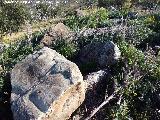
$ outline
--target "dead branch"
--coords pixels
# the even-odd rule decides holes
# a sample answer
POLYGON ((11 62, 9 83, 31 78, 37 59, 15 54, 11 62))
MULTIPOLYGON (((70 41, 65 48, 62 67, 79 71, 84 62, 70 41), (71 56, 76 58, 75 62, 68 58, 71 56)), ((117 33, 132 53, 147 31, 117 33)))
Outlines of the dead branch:
POLYGON ((105 101, 104 100, 102 104, 101 102, 101 105, 96 108, 90 115, 90 116, 84 119, 85 120, 90 120, 102 107, 108 103, 109 103, 109 101, 113 99, 115 95, 116 94, 112 94, 112 95, 108 97, 105 101))

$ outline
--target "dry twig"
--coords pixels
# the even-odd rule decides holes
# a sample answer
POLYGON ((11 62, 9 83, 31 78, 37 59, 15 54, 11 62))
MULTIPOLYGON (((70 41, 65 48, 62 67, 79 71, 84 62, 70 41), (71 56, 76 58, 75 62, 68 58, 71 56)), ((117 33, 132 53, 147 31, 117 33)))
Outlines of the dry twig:
POLYGON ((90 120, 102 107, 108 103, 109 103, 109 101, 113 99, 115 95, 116 94, 112 94, 112 95, 108 97, 105 101, 104 100, 102 104, 101 102, 101 105, 96 108, 90 115, 90 116, 84 119, 85 120, 90 120))

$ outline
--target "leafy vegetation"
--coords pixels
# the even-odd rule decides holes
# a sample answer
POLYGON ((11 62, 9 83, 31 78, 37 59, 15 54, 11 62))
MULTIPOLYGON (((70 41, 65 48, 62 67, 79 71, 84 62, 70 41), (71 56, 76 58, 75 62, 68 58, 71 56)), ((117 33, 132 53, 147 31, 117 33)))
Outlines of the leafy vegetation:
POLYGON ((0 8, 0 34, 7 33, 5 32, 9 33, 13 32, 18 31, 18 30, 21 26, 22 25, 26 22, 25 21, 29 19, 30 17, 29 11, 28 11, 26 6, 22 4, 17 4, 19 3, 15 4, 9 3, 7 4, 5 3, 1 5, 0 8))
POLYGON ((85 16, 80 17, 73 15, 74 16, 69 16, 67 20, 66 19, 65 24, 71 28, 76 30, 84 28, 84 27, 89 28, 95 28, 107 26, 108 11, 106 9, 102 8, 101 8, 96 11, 95 12, 95 13, 85 16))
MULTIPOLYGON (((160 71, 159 58, 155 55, 155 51, 153 51, 154 47, 149 45, 153 42, 151 36, 155 35, 159 35, 159 14, 151 14, 149 15, 139 16, 135 19, 130 18, 127 16, 125 23, 121 24, 121 22, 119 27, 128 27, 127 31, 124 33, 123 29, 117 30, 116 32, 110 31, 111 32, 103 35, 97 36, 93 35, 86 38, 84 37, 80 37, 79 42, 80 46, 83 46, 97 40, 100 41, 112 40, 117 43, 119 47, 122 54, 121 60, 114 66, 109 67, 112 71, 112 77, 109 79, 115 83, 113 87, 115 91, 119 89, 121 90, 116 95, 120 97, 117 102, 120 104, 109 105, 108 107, 104 107, 106 108, 110 114, 106 114, 106 119, 134 119, 138 120, 145 119, 159 119, 158 93, 160 89, 159 85, 160 71), (143 49, 138 45, 145 44, 148 48, 143 49)), ((101 22, 97 21, 95 27, 87 26, 86 23, 88 23, 89 19, 83 18, 85 22, 78 22, 80 19, 76 19, 73 23, 79 23, 77 27, 85 25, 86 28, 97 28, 97 26, 101 22)), ((76 27, 72 26, 72 17, 69 25, 72 29, 76 29, 76 27)), ((108 21, 110 25, 113 25, 107 16, 104 21, 108 21)), ((126 17, 126 13, 124 14, 119 14, 120 18, 126 17)), ((160 41, 154 37, 155 38, 154 42, 157 42, 153 45, 159 45, 157 41, 160 41)), ((92 21, 94 25, 95 21, 92 21)), ((104 25, 100 27, 105 27, 104 25)))
POLYGON ((77 53, 78 49, 77 45, 75 43, 71 42, 67 43, 69 42, 67 42, 63 39, 59 39, 54 46, 53 44, 51 48, 57 50, 57 52, 58 52, 64 56, 69 59, 72 59, 75 54, 77 53))
POLYGON ((116 89, 120 87, 124 88, 118 93, 123 98, 120 105, 116 105, 116 109, 113 107, 116 111, 114 111, 114 114, 117 119, 132 119, 130 118, 137 119, 155 119, 159 118, 158 110, 159 108, 157 105, 156 95, 159 90, 160 67, 158 63, 154 61, 152 57, 146 55, 145 56, 143 52, 138 50, 133 46, 123 41, 122 41, 118 43, 122 53, 123 58, 122 59, 123 62, 120 64, 124 65, 121 70, 117 71, 118 70, 114 70, 115 74, 114 77, 114 81, 116 81, 116 89), (157 108, 157 111, 153 110, 157 108), (121 86, 125 85, 124 86, 124 87, 121 86))

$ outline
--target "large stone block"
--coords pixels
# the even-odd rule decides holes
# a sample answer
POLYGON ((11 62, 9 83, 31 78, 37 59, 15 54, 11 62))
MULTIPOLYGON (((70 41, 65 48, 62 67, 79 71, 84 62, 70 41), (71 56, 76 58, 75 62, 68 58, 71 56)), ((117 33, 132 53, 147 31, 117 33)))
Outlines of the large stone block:
POLYGON ((61 55, 55 51, 46 47, 45 47, 39 51, 34 53, 35 54, 30 55, 20 62, 16 64, 12 71, 11 78, 12 90, 11 99, 11 107, 13 114, 15 120, 42 120, 64 120, 69 118, 72 113, 80 106, 83 101, 85 97, 85 86, 82 75, 77 66, 77 65, 71 62, 61 55))

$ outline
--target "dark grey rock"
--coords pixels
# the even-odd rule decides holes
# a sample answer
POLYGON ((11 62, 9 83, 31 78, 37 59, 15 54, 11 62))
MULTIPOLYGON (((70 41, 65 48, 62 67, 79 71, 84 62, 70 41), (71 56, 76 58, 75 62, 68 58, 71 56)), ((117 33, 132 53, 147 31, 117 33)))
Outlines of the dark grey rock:
POLYGON ((119 49, 116 44, 115 44, 111 41, 107 41, 109 42, 95 42, 87 45, 81 50, 79 55, 80 61, 83 65, 85 63, 95 62, 93 63, 98 64, 98 66, 102 67, 102 68, 107 66, 108 65, 114 64, 120 57, 121 53, 119 49))

